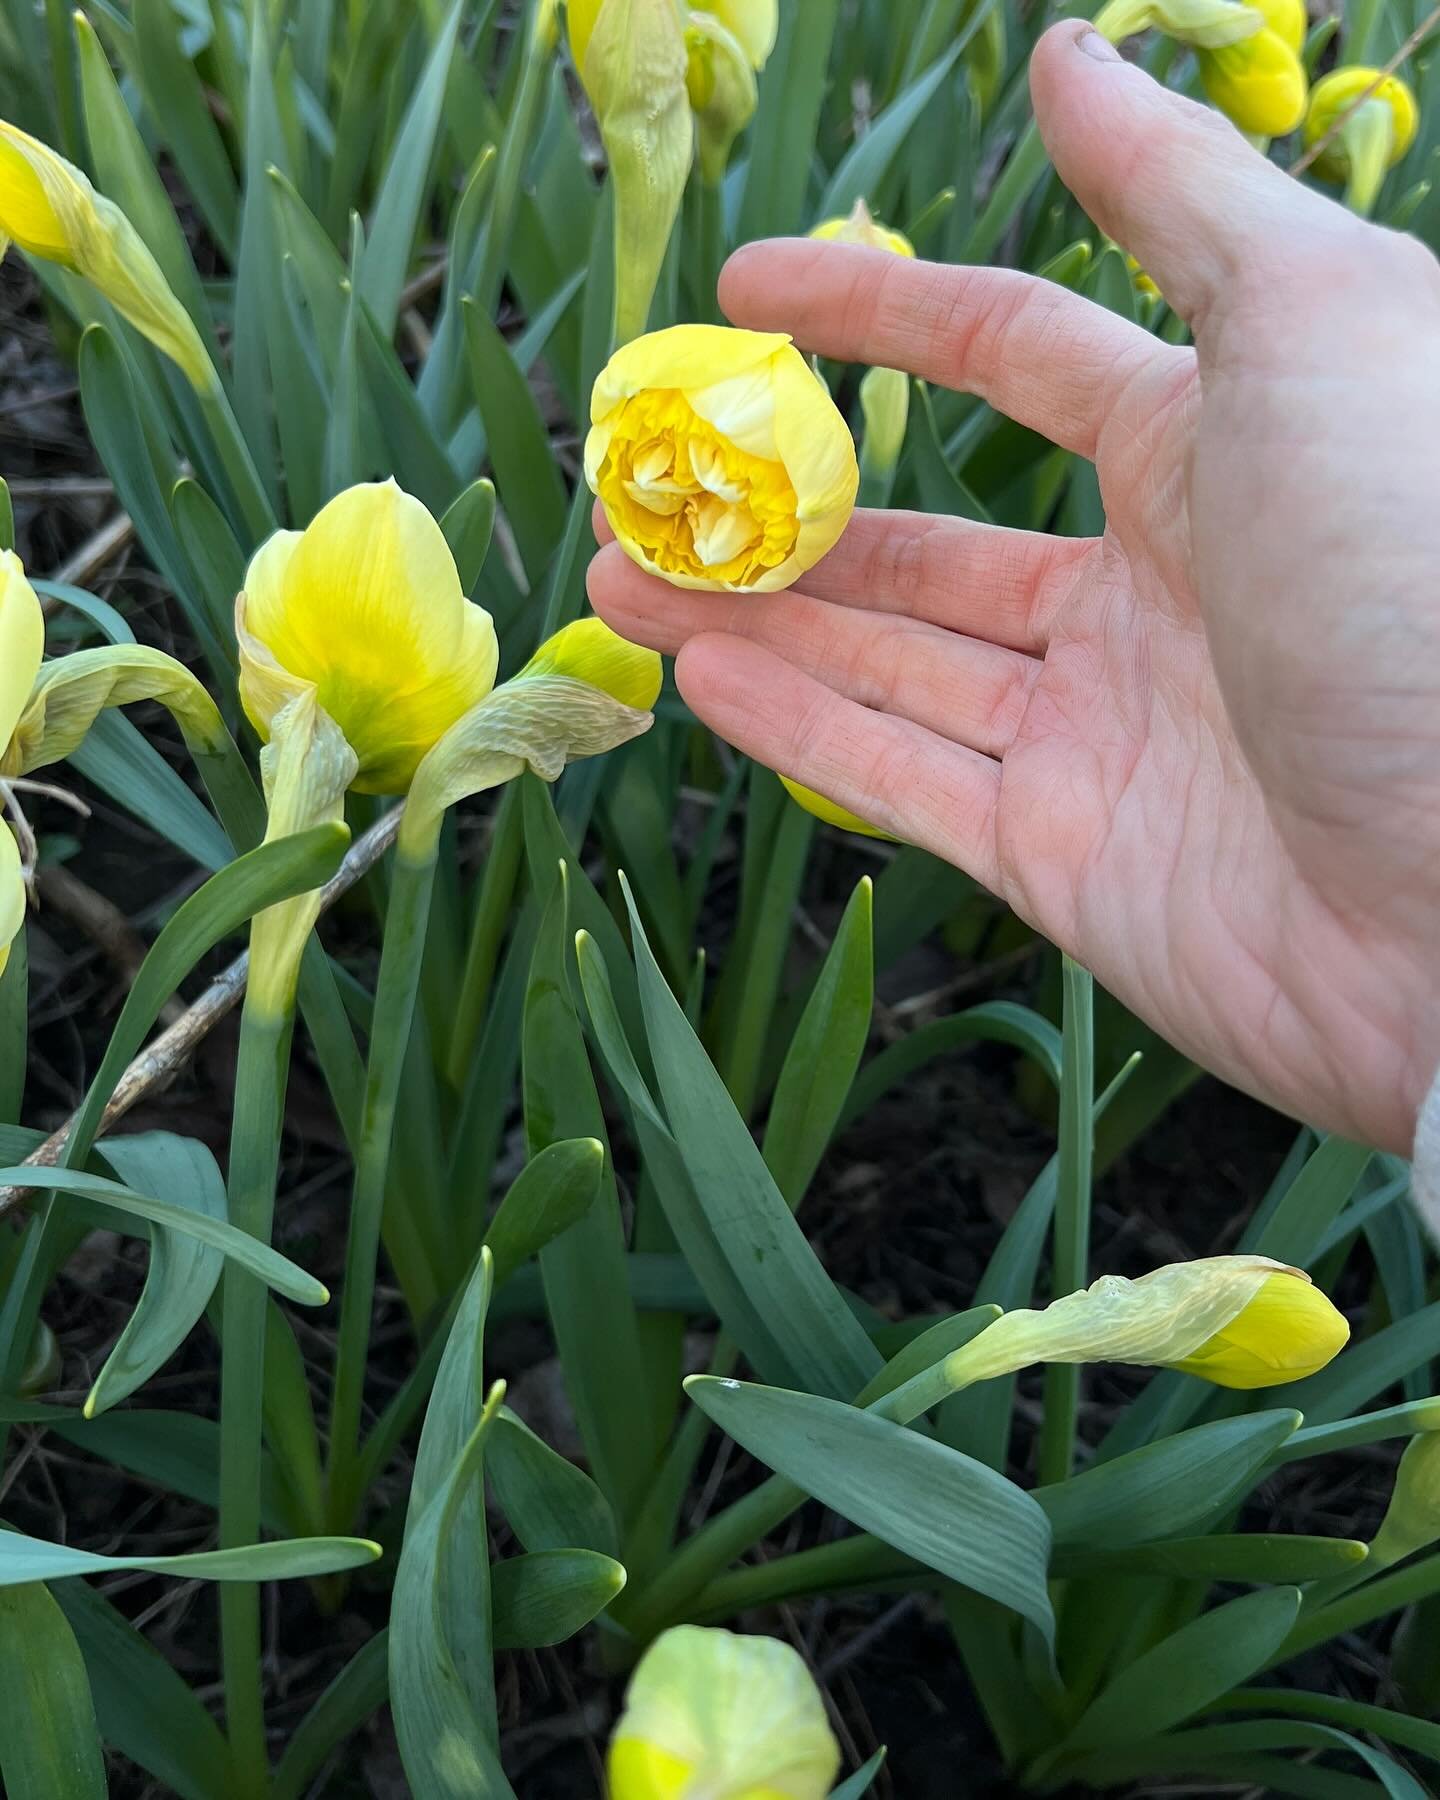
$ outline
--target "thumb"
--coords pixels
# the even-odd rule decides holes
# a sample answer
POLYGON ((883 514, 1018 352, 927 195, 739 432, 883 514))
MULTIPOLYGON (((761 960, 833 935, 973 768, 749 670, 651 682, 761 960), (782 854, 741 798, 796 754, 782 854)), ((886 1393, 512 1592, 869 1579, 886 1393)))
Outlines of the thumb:
POLYGON ((1239 284, 1250 290, 1283 261, 1293 261, 1297 237, 1322 254, 1354 228, 1347 211, 1302 186, 1253 149, 1224 116, 1162 87, 1084 22, 1071 19, 1049 29, 1034 49, 1029 78, 1037 123, 1058 173, 1098 225, 1137 258, 1175 310, 1200 332, 1211 307, 1239 284))

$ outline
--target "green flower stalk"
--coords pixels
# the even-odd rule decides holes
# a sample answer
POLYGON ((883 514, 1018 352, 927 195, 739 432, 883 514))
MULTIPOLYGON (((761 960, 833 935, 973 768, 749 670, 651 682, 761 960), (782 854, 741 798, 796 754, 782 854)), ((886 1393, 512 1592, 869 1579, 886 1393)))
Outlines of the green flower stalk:
MULTIPOLYGON (((304 532, 278 532, 255 553, 237 607, 242 702, 273 760, 272 803, 289 793, 288 831, 337 815, 346 790, 405 794, 372 1023, 331 1406, 328 1501, 333 1517, 351 1517, 355 1508, 364 1372, 396 1107, 417 998, 441 829, 448 807, 529 769, 553 781, 570 759, 601 753, 647 730, 660 682, 659 658, 620 639, 596 618, 575 623, 550 638, 514 679, 495 688, 498 648, 490 615, 467 600, 445 536, 426 508, 392 482, 353 486, 327 504, 304 532)), ((255 921, 252 955, 252 1001, 267 1018, 283 1017, 293 1000, 295 971, 319 901, 313 895, 273 909, 255 921)), ((245 1429, 259 1428, 248 1393, 245 1429)))

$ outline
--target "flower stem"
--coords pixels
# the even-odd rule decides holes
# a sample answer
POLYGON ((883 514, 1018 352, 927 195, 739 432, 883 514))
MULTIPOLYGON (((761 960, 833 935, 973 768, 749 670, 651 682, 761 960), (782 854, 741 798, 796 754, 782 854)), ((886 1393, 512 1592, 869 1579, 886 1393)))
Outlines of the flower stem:
POLYGON ((412 860, 403 850, 397 855, 386 920, 371 1032, 360 1141, 357 1154, 330 1416, 328 1490, 330 1516, 337 1529, 347 1529, 360 1496, 354 1491, 377 1259, 397 1103, 417 998, 436 867, 435 850, 424 860, 412 860))
MULTIPOLYGON (((244 1546, 258 1541, 261 1515, 261 1451, 266 1290, 259 1279, 228 1260, 223 1276, 222 1371, 220 1439, 220 1540, 222 1547, 244 1546)), ((270 1242, 293 1017, 263 1013, 247 1002, 241 1018, 228 1188, 229 1221, 264 1244, 270 1242)), ((220 1598, 223 1670, 227 1723, 241 1800, 265 1794, 269 1782, 261 1673, 260 1590, 256 1583, 222 1583, 220 1598)))
MULTIPOLYGON (((1052 1298, 1059 1298, 1086 1286, 1088 1275, 1094 1130, 1093 1033, 1093 980, 1089 973, 1066 957, 1063 966, 1064 999, 1056 1209, 1053 1227, 1052 1298)), ((1070 1474, 1074 1455, 1081 1366, 1068 1363, 1048 1366, 1045 1377, 1044 1414, 1039 1455, 1039 1482, 1046 1484, 1062 1481, 1070 1474)))

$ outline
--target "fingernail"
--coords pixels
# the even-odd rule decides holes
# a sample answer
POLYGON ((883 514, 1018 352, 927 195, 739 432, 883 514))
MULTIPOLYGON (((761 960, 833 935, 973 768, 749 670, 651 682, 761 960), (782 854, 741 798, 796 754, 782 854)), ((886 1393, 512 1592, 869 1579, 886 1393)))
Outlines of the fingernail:
POLYGON ((1119 51, 1110 41, 1097 31, 1090 29, 1079 36, 1076 41, 1076 49, 1097 61, 1109 63, 1122 61, 1119 51))

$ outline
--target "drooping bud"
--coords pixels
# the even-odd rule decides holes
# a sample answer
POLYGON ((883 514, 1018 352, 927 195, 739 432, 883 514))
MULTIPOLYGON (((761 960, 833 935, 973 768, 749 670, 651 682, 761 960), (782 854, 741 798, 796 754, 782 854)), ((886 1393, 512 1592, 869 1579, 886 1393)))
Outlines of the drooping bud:
POLYGON ((1334 70, 1314 85, 1304 123, 1304 140, 1308 149, 1328 139, 1313 166, 1326 179, 1345 183, 1347 203, 1364 217, 1372 211, 1387 171, 1402 159, 1415 139, 1420 117, 1414 95, 1408 84, 1396 75, 1382 77, 1379 69, 1355 66, 1334 70))
POLYGON ((733 142, 755 114, 758 96, 755 72, 742 46, 711 12, 697 11, 690 13, 685 32, 687 55, 686 85, 690 104, 695 116, 701 172, 705 181, 714 187, 723 180, 733 142))

